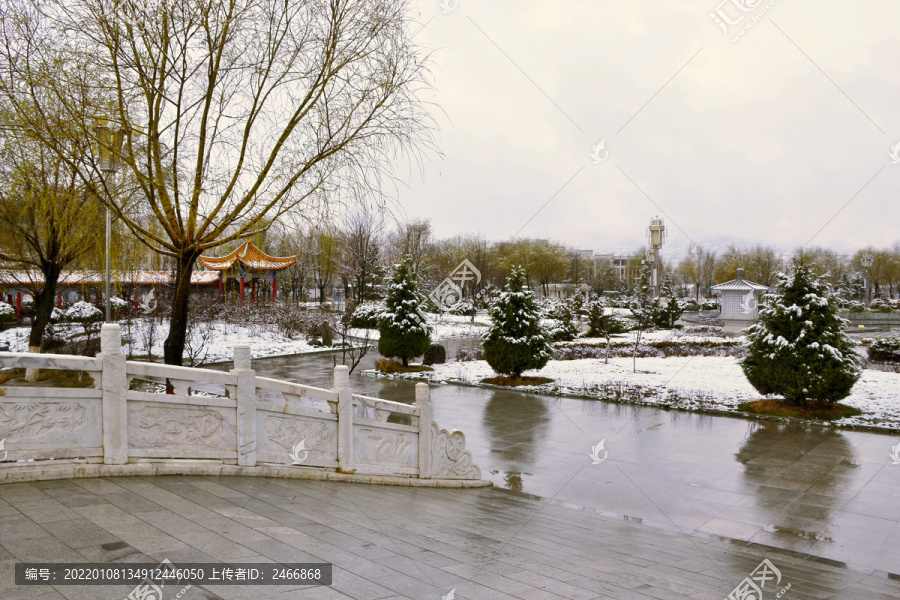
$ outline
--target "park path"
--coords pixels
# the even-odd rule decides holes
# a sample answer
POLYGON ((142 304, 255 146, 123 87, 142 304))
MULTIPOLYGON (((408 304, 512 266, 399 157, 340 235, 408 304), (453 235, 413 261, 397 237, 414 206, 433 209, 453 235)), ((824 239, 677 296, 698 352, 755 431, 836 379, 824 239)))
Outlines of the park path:
MULTIPOLYGON (((191 562, 328 562, 334 565, 333 584, 328 587, 198 586, 184 591, 179 600, 221 599, 438 599, 445 598, 497 600, 518 599, 664 599, 687 598, 722 600, 767 559, 781 577, 765 584, 766 599, 790 586, 783 598, 829 598, 853 600, 900 598, 900 581, 881 575, 860 573, 834 563, 751 543, 739 543, 695 532, 689 535, 670 528, 570 508, 547 500, 496 489, 444 490, 291 480, 168 476, 152 478, 113 478, 10 484, 0 486, 0 598, 7 600, 67 599, 122 600, 131 590, 112 586, 13 586, 13 564, 20 561, 158 562, 167 558, 175 564, 191 562)), ((163 600, 172 600, 179 591, 169 585, 163 600)))

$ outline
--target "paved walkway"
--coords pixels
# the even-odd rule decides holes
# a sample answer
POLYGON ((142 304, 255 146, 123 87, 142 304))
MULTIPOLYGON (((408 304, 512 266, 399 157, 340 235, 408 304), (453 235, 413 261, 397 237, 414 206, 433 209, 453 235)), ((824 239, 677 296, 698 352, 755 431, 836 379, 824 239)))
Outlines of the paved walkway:
MULTIPOLYGON (((824 559, 701 533, 686 534, 675 529, 569 507, 524 494, 497 489, 441 490, 250 478, 159 477, 51 481, 0 486, 0 598, 5 600, 62 598, 100 600, 126 598, 130 588, 101 586, 17 587, 13 584, 13 564, 24 561, 159 562, 166 558, 174 562, 333 562, 333 586, 308 588, 212 586, 188 588, 178 600, 283 598, 428 599, 615 599, 724 598, 766 558, 782 573, 778 587, 769 582, 763 596, 768 600, 790 584, 782 599, 837 598, 851 600, 900 598, 900 576, 860 573, 824 559)), ((163 600, 172 600, 179 591, 166 588, 163 600)))

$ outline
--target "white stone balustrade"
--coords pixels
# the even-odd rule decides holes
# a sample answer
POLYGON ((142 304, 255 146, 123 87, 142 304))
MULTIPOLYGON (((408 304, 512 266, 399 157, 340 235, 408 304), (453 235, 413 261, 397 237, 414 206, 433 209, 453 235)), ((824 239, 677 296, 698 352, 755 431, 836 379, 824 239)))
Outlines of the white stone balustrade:
POLYGON ((220 464, 262 468, 283 467, 380 478, 480 481, 481 475, 466 447, 462 432, 442 430, 432 420, 428 384, 416 384, 416 402, 410 405, 352 393, 348 367, 335 366, 332 390, 257 376, 252 368, 249 344, 235 346, 233 367, 229 372, 127 361, 121 347, 121 332, 119 324, 104 324, 101 330, 101 353, 95 358, 29 353, 0 353, 0 367, 74 370, 85 371, 94 379, 94 389, 77 388, 0 386, 0 439, 5 447, 0 452, 0 482, 7 467, 27 468, 40 462, 18 463, 23 459, 79 459, 83 462, 125 466, 150 461, 154 464, 191 459, 219 460, 220 464), (128 390, 134 378, 169 382, 170 394, 128 390), (225 395, 197 395, 191 391, 207 385, 224 387, 225 395))

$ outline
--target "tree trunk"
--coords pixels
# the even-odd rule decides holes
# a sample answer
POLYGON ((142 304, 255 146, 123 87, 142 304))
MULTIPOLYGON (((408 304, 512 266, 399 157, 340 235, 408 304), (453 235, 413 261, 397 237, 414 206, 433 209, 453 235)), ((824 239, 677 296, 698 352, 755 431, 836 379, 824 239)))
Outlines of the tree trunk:
POLYGON ((164 360, 165 364, 181 366, 182 362, 186 339, 190 293, 190 281, 193 268, 199 253, 195 250, 186 250, 178 259, 170 324, 169 334, 164 343, 164 360))
MULTIPOLYGON (((61 270, 56 264, 43 265, 42 271, 45 279, 44 287, 36 293, 34 301, 35 307, 35 316, 33 320, 29 337, 29 352, 40 353, 44 332, 52 313, 58 280, 61 270)), ((29 382, 37 381, 39 372, 37 368, 26 369, 25 380, 29 382)))

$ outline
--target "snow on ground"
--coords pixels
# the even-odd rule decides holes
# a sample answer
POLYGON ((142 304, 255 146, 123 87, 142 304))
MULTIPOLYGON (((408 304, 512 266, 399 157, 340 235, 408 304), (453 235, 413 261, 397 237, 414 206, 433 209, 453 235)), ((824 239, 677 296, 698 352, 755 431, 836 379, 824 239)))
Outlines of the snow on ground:
MULTIPOLYGON (((193 353, 198 361, 207 363, 233 360, 233 345, 250 344, 251 358, 258 358, 285 355, 298 354, 323 349, 311 345, 306 341, 305 336, 300 336, 296 339, 289 338, 260 326, 252 326, 245 327, 223 323, 214 323, 195 329, 185 352, 185 360, 193 353)), ((150 329, 154 326, 149 320, 139 319, 134 322, 130 332, 127 326, 123 325, 123 337, 132 339, 130 344, 125 344, 126 352, 136 356, 146 356, 148 345, 152 348, 153 357, 163 357, 163 345, 168 332, 168 321, 156 322, 152 337, 150 329)))
MULTIPOLYGON (((434 329, 432 336, 433 341, 454 338, 470 338, 480 336, 486 329, 485 323, 490 323, 489 316, 475 316, 475 323, 471 324, 471 317, 467 316, 447 315, 440 316, 433 313, 426 313, 427 321, 434 329)), ((379 333, 377 329, 352 328, 347 333, 353 338, 365 338, 368 331, 368 338, 373 341, 379 339, 379 333)))
MULTIPOLYGON (((195 353, 196 361, 208 363, 233 360, 233 346, 237 344, 250 344, 252 358, 257 358, 304 353, 323 349, 310 345, 303 336, 299 339, 291 339, 258 326, 242 327, 221 323, 214 323, 208 329, 200 328, 195 330, 185 354, 185 360, 193 353, 190 348, 203 348, 195 353)), ((163 345, 168 332, 168 321, 152 323, 146 319, 136 319, 129 328, 126 324, 122 324, 125 352, 138 358, 148 355, 147 346, 151 346, 153 358, 163 357, 163 345)), ((18 327, 0 332, 0 342, 8 342, 12 352, 27 352, 30 327, 18 327)), ((80 326, 72 326, 72 330, 83 331, 80 326)))
MULTIPOLYGON (((566 361, 551 361, 540 371, 528 371, 525 375, 552 378, 554 383, 516 388, 525 391, 604 398, 613 398, 687 409, 712 409, 734 413, 740 403, 764 398, 747 381, 737 359, 730 357, 695 357, 641 358, 637 360, 637 373, 633 372, 631 358, 611 358, 608 365, 601 359, 585 359, 566 361)), ((848 426, 860 425, 900 430, 900 374, 866 369, 850 396, 841 403, 863 410, 863 415, 834 421, 835 425, 848 426)), ((422 377, 434 382, 457 382, 478 384, 482 379, 497 376, 484 360, 468 362, 455 362, 433 365, 434 371, 401 375, 409 378, 422 377)))

